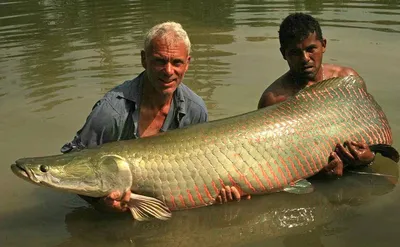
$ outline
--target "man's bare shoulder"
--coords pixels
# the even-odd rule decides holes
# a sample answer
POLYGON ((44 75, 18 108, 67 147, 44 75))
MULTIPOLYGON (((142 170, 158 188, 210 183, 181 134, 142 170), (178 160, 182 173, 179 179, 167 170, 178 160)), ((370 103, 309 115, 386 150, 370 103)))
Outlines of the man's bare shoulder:
POLYGON ((284 74, 276 80, 269 86, 265 90, 261 96, 258 105, 258 109, 273 105, 280 102, 285 100, 288 96, 289 95, 287 87, 285 86, 287 83, 287 74, 284 74))
POLYGON ((326 71, 326 77, 328 78, 337 77, 341 77, 353 75, 359 76, 359 74, 352 68, 338 65, 332 64, 324 64, 324 68, 326 71))

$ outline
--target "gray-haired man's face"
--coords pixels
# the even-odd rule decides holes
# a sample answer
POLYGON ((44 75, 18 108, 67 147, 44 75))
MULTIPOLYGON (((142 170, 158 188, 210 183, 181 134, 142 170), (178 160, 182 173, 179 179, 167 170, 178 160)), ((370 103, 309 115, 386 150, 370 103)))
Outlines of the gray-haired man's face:
POLYGON ((153 88, 157 91, 165 95, 168 94, 173 94, 183 79, 186 72, 189 66, 190 58, 188 54, 188 50, 185 44, 182 40, 170 39, 164 37, 162 38, 156 37, 151 42, 149 47, 141 53, 142 65, 146 70, 146 73, 153 88))

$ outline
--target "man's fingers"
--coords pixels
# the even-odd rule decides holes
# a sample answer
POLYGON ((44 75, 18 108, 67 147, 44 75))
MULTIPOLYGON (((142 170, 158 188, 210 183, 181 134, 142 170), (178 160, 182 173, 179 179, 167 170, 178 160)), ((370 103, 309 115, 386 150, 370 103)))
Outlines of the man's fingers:
POLYGON ((348 149, 343 146, 342 144, 337 144, 336 147, 335 151, 336 153, 339 157, 344 163, 353 163, 355 159, 348 149))
POLYGON ((335 175, 341 177, 343 174, 343 166, 344 168, 343 162, 338 155, 334 152, 333 151, 332 156, 335 158, 332 161, 333 168, 332 168, 331 172, 334 174, 331 175, 335 175))
MULTIPOLYGON (((232 195, 231 187, 229 186, 225 186, 226 196, 228 201, 232 201, 233 200, 232 195)), ((225 202, 227 202, 226 200, 225 202)))
POLYGON ((350 143, 354 146, 358 147, 360 149, 366 149, 368 148, 368 144, 364 142, 360 142, 352 141, 350 143))
POLYGON ((121 198, 121 196, 122 196, 120 191, 113 191, 106 197, 109 199, 113 200, 117 200, 121 198))
POLYGON ((130 200, 131 195, 131 191, 129 190, 127 190, 121 200, 123 202, 128 203, 130 200))
POLYGON ((239 191, 238 191, 236 187, 232 186, 231 189, 231 193, 232 191, 231 195, 233 194, 237 202, 238 200, 238 203, 241 199, 241 196, 239 191))
POLYGON ((343 163, 342 161, 336 152, 332 152, 330 155, 328 164, 325 168, 324 170, 326 174, 331 175, 333 175, 342 176, 343 172, 343 163))
POLYGON ((361 155, 368 148, 367 146, 362 144, 363 143, 357 143, 353 141, 348 144, 348 148, 350 152, 354 158, 355 161, 359 160, 361 155))
POLYGON ((219 197, 221 197, 221 203, 223 203, 227 202, 227 198, 226 191, 223 187, 220 191, 220 193, 219 197))

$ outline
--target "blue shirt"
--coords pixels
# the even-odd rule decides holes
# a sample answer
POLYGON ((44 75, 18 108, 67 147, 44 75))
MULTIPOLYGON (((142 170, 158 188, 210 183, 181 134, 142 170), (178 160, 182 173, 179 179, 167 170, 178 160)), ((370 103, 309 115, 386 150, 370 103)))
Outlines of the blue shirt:
MULTIPOLYGON (((65 153, 78 149, 89 148, 109 142, 123 140, 139 138, 138 125, 140 106, 143 84, 143 71, 140 75, 133 79, 127 81, 111 90, 101 99, 95 104, 83 127, 77 133, 73 140, 62 147, 60 152, 65 153)), ((184 84, 180 83, 173 95, 170 109, 164 121, 164 123, 160 131, 165 132, 165 131, 184 127, 193 124, 205 122, 208 120, 208 113, 204 101, 196 94, 184 84)))

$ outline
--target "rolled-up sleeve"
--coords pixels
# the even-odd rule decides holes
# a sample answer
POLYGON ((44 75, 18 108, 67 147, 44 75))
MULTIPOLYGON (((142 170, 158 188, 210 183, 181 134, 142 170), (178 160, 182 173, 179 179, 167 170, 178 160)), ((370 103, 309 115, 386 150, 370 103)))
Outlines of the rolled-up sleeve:
POLYGON ((119 137, 118 124, 119 117, 117 113, 111 106, 109 102, 105 99, 102 99, 95 104, 84 125, 76 134, 72 141, 67 143, 63 145, 60 151, 63 153, 66 153, 77 150, 94 147, 100 145, 104 143, 118 140, 119 137))

